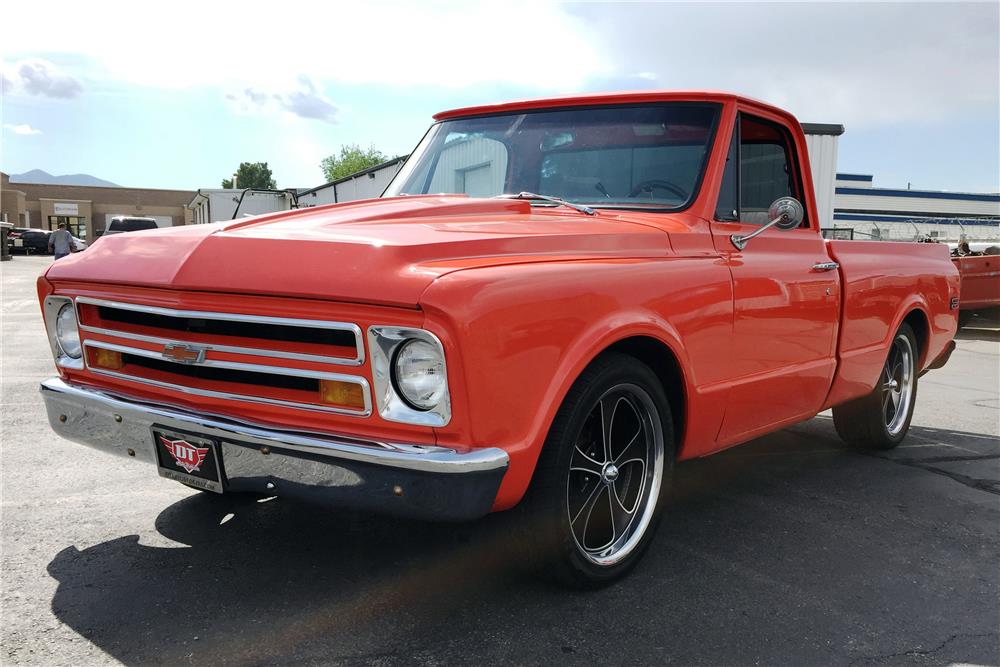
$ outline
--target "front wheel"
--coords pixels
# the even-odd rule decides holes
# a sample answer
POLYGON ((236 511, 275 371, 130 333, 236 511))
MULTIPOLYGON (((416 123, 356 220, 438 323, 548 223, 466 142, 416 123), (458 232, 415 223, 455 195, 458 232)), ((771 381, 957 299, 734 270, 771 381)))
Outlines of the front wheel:
POLYGON ((635 358, 618 354, 608 354, 594 362, 574 384, 553 422, 524 505, 530 547, 541 559, 546 575, 575 587, 594 587, 609 584, 632 569, 650 544, 670 482, 674 455, 674 445, 671 412, 663 389, 654 373, 635 358))
POLYGON ((917 366, 919 354, 915 335, 911 327, 904 323, 900 327, 893 339, 886 361, 872 394, 833 408, 834 423, 838 433, 847 444, 863 448, 887 450, 895 447, 905 438, 912 418, 917 390, 918 371, 917 366))

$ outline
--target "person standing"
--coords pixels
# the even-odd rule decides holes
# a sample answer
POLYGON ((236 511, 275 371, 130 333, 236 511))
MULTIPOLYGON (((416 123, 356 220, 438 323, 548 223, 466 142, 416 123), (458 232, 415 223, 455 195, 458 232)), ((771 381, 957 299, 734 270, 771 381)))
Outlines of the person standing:
POLYGON ((51 233, 49 237, 48 244, 49 251, 54 253, 54 259, 58 260, 66 256, 72 252, 73 248, 71 233, 67 230, 65 223, 60 223, 57 230, 51 233))

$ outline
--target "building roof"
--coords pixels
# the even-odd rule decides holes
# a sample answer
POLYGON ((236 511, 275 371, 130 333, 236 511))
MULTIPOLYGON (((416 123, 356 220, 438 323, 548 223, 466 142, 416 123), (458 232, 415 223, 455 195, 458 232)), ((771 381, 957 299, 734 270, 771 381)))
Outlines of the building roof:
POLYGON ((299 196, 311 194, 329 187, 337 185, 383 169, 403 161, 409 157, 409 155, 403 155, 386 161, 365 169, 358 171, 336 180, 308 189, 298 191, 299 196))
POLYGON ((137 203, 149 206, 170 206, 183 207, 194 192, 189 190, 171 190, 163 189, 49 184, 16 183, 16 190, 24 192, 29 200, 54 199, 92 201, 104 204, 136 205, 137 203))
POLYGON ((1000 194, 939 191, 866 187, 853 188, 849 187, 835 187, 835 193, 845 195, 857 195, 869 197, 882 196, 907 198, 940 199, 991 202, 1000 202, 1000 194))
POLYGON ((841 124, 817 123, 800 123, 805 134, 816 135, 822 135, 839 136, 845 133, 845 127, 841 124))

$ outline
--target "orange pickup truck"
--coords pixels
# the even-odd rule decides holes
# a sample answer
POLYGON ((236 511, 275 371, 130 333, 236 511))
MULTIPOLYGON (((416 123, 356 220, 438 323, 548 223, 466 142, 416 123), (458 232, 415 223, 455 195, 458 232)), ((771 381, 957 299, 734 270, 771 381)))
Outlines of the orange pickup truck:
POLYGON ((703 92, 647 92, 566 97, 442 112, 380 199, 302 209, 228 222, 102 237, 85 253, 58 261, 37 284, 58 375, 41 386, 53 430, 70 440, 147 464, 160 475, 208 492, 257 492, 441 520, 466 520, 517 507, 525 541, 553 574, 576 585, 602 585, 624 574, 643 555, 664 508, 675 461, 707 455, 832 409, 839 434, 856 447, 893 448, 908 432, 920 374, 943 364, 954 347, 960 280, 945 245, 824 240, 820 233, 803 131, 790 113, 737 95, 703 92))

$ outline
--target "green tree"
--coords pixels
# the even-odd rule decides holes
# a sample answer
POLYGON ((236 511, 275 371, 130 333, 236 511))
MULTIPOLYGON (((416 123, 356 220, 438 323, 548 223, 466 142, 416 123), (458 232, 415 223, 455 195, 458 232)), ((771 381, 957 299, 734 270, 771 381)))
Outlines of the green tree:
MULTIPOLYGON (((249 188, 262 189, 276 189, 276 182, 266 162, 242 162, 239 167, 236 173, 237 187, 241 189, 249 188)), ((233 179, 224 179, 221 184, 223 188, 233 188, 233 179)))
POLYGON ((357 144, 341 145, 339 156, 335 153, 323 159, 320 165, 328 183, 389 160, 388 156, 371 146, 367 149, 361 149, 357 144))

